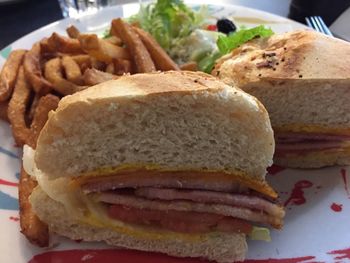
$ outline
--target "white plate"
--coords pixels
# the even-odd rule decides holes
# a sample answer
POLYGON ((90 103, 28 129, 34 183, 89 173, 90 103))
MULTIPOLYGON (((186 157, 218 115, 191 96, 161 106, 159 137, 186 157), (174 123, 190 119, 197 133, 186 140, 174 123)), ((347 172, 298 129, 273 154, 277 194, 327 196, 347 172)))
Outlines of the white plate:
MULTIPOLYGON (((268 179, 272 185, 279 192, 282 203, 286 204, 287 215, 285 221, 285 228, 281 231, 272 230, 272 242, 249 241, 249 250, 247 262, 286 262, 291 263, 302 262, 306 263, 315 262, 350 262, 350 202, 349 183, 350 179, 347 175, 347 168, 335 167, 318 170, 274 170, 268 179)), ((78 262, 99 263, 124 262, 203 262, 195 260, 174 259, 163 255, 122 250, 116 250, 102 244, 92 243, 80 243, 57 237, 52 248, 48 249, 40 249, 29 244, 19 231, 17 191, 18 174, 20 167, 20 152, 15 146, 8 123, 0 121, 0 249, 0 263, 7 263, 13 262, 18 263, 78 262)), ((105 9, 93 15, 79 20, 67 19, 53 23, 34 32, 18 40, 0 52, 0 67, 11 50, 19 48, 30 48, 34 42, 49 35, 53 32, 64 33, 67 26, 72 23, 83 31, 100 31, 109 24, 112 18, 123 16, 128 16, 137 11, 138 4, 131 4, 105 9)), ((252 26, 263 23, 271 26, 273 30, 279 33, 303 28, 303 25, 281 17, 264 12, 238 6, 209 5, 211 12, 215 17, 234 17, 237 23, 252 26)))

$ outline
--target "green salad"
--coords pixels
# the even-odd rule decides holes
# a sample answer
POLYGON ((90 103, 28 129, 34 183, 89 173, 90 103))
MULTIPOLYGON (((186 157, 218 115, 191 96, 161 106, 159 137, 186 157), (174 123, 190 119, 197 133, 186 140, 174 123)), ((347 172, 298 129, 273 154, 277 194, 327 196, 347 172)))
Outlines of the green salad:
POLYGON ((135 15, 129 18, 129 22, 138 23, 145 31, 149 32, 174 60, 180 65, 190 61, 194 61, 198 63, 199 70, 210 73, 217 59, 246 42, 257 37, 267 37, 273 34, 272 30, 262 25, 251 29, 241 28, 229 34, 225 34, 212 30, 208 30, 208 26, 211 24, 209 20, 210 15, 206 6, 202 6, 196 11, 185 5, 182 0, 158 0, 157 2, 145 5, 141 5, 140 11, 135 15))

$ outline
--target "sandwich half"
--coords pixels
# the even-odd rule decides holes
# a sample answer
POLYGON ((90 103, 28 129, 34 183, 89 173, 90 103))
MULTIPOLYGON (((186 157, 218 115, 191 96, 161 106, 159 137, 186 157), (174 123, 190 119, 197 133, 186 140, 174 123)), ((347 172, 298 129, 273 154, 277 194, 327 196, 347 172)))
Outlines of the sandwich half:
POLYGON ((350 95, 350 43, 312 31, 305 30, 276 35, 263 39, 255 39, 236 49, 230 54, 219 60, 212 74, 229 84, 235 85, 250 94, 258 98, 268 110, 275 135, 276 145, 274 160, 276 164, 288 167, 309 168, 314 168, 333 165, 345 165, 350 164, 350 105, 349 101, 350 95))
POLYGON ((74 239, 89 241, 104 241, 109 244, 132 249, 160 252, 179 257, 200 257, 221 262, 230 262, 243 260, 247 249, 246 236, 256 239, 269 239, 267 227, 282 228, 284 211, 282 207, 275 203, 276 193, 265 180, 266 167, 271 166, 274 149, 274 138, 267 112, 258 100, 238 89, 231 87, 205 73, 171 72, 138 74, 103 83, 62 99, 57 110, 51 113, 48 121, 40 134, 35 152, 26 146, 24 153, 24 166, 27 172, 37 178, 38 186, 29 197, 32 207, 42 221, 46 222, 52 232, 74 239))

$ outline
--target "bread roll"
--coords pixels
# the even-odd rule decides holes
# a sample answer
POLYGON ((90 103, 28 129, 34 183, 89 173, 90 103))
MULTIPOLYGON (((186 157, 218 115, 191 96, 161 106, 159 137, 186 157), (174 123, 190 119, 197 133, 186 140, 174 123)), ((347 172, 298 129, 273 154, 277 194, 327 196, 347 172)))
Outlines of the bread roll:
MULTIPOLYGON (((220 60, 215 67, 212 74, 228 84, 237 86, 260 100, 268 110, 272 125, 275 132, 277 150, 279 146, 278 137, 280 133, 300 134, 310 136, 297 143, 313 143, 309 140, 316 140, 314 135, 350 135, 350 104, 348 100, 350 93, 350 43, 312 31, 302 30, 278 35, 274 35, 269 38, 256 39, 245 44, 220 60)), ((349 140, 344 141, 337 136, 332 139, 320 142, 338 141, 340 151, 328 151, 329 161, 319 157, 326 149, 320 146, 317 151, 309 151, 306 147, 303 152, 291 152, 282 156, 276 151, 274 162, 289 167, 311 168, 324 166, 350 164, 349 157, 343 158, 345 151, 347 156, 350 156, 349 140)))

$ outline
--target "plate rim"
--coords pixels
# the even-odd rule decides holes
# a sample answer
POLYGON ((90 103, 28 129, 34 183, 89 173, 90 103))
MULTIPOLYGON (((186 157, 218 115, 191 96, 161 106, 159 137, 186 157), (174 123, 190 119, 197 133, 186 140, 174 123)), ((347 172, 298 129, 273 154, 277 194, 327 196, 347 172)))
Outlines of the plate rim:
MULTIPOLYGON (((287 17, 285 17, 275 14, 262 10, 235 4, 223 3, 215 3, 211 0, 209 0, 205 5, 211 6, 224 7, 229 7, 233 9, 236 8, 238 9, 249 10, 249 12, 253 12, 258 13, 278 19, 283 20, 280 22, 284 22, 296 25, 296 26, 305 28, 305 29, 309 28, 307 26, 299 22, 293 20, 287 17)), ((34 30, 24 35, 12 42, 7 45, 0 50, 0 53, 17 43, 22 41, 23 39, 31 36, 36 34, 41 31, 45 31, 48 29, 61 25, 70 21, 73 23, 79 21, 79 19, 68 17, 50 23, 34 30)), ((95 16, 102 12, 105 12, 112 9, 123 8, 123 7, 139 5, 136 1, 131 3, 119 4, 112 6, 107 7, 102 9, 91 15, 91 16, 95 16)), ((193 0, 186 0, 185 3, 191 5, 200 5, 199 1, 193 0)))

